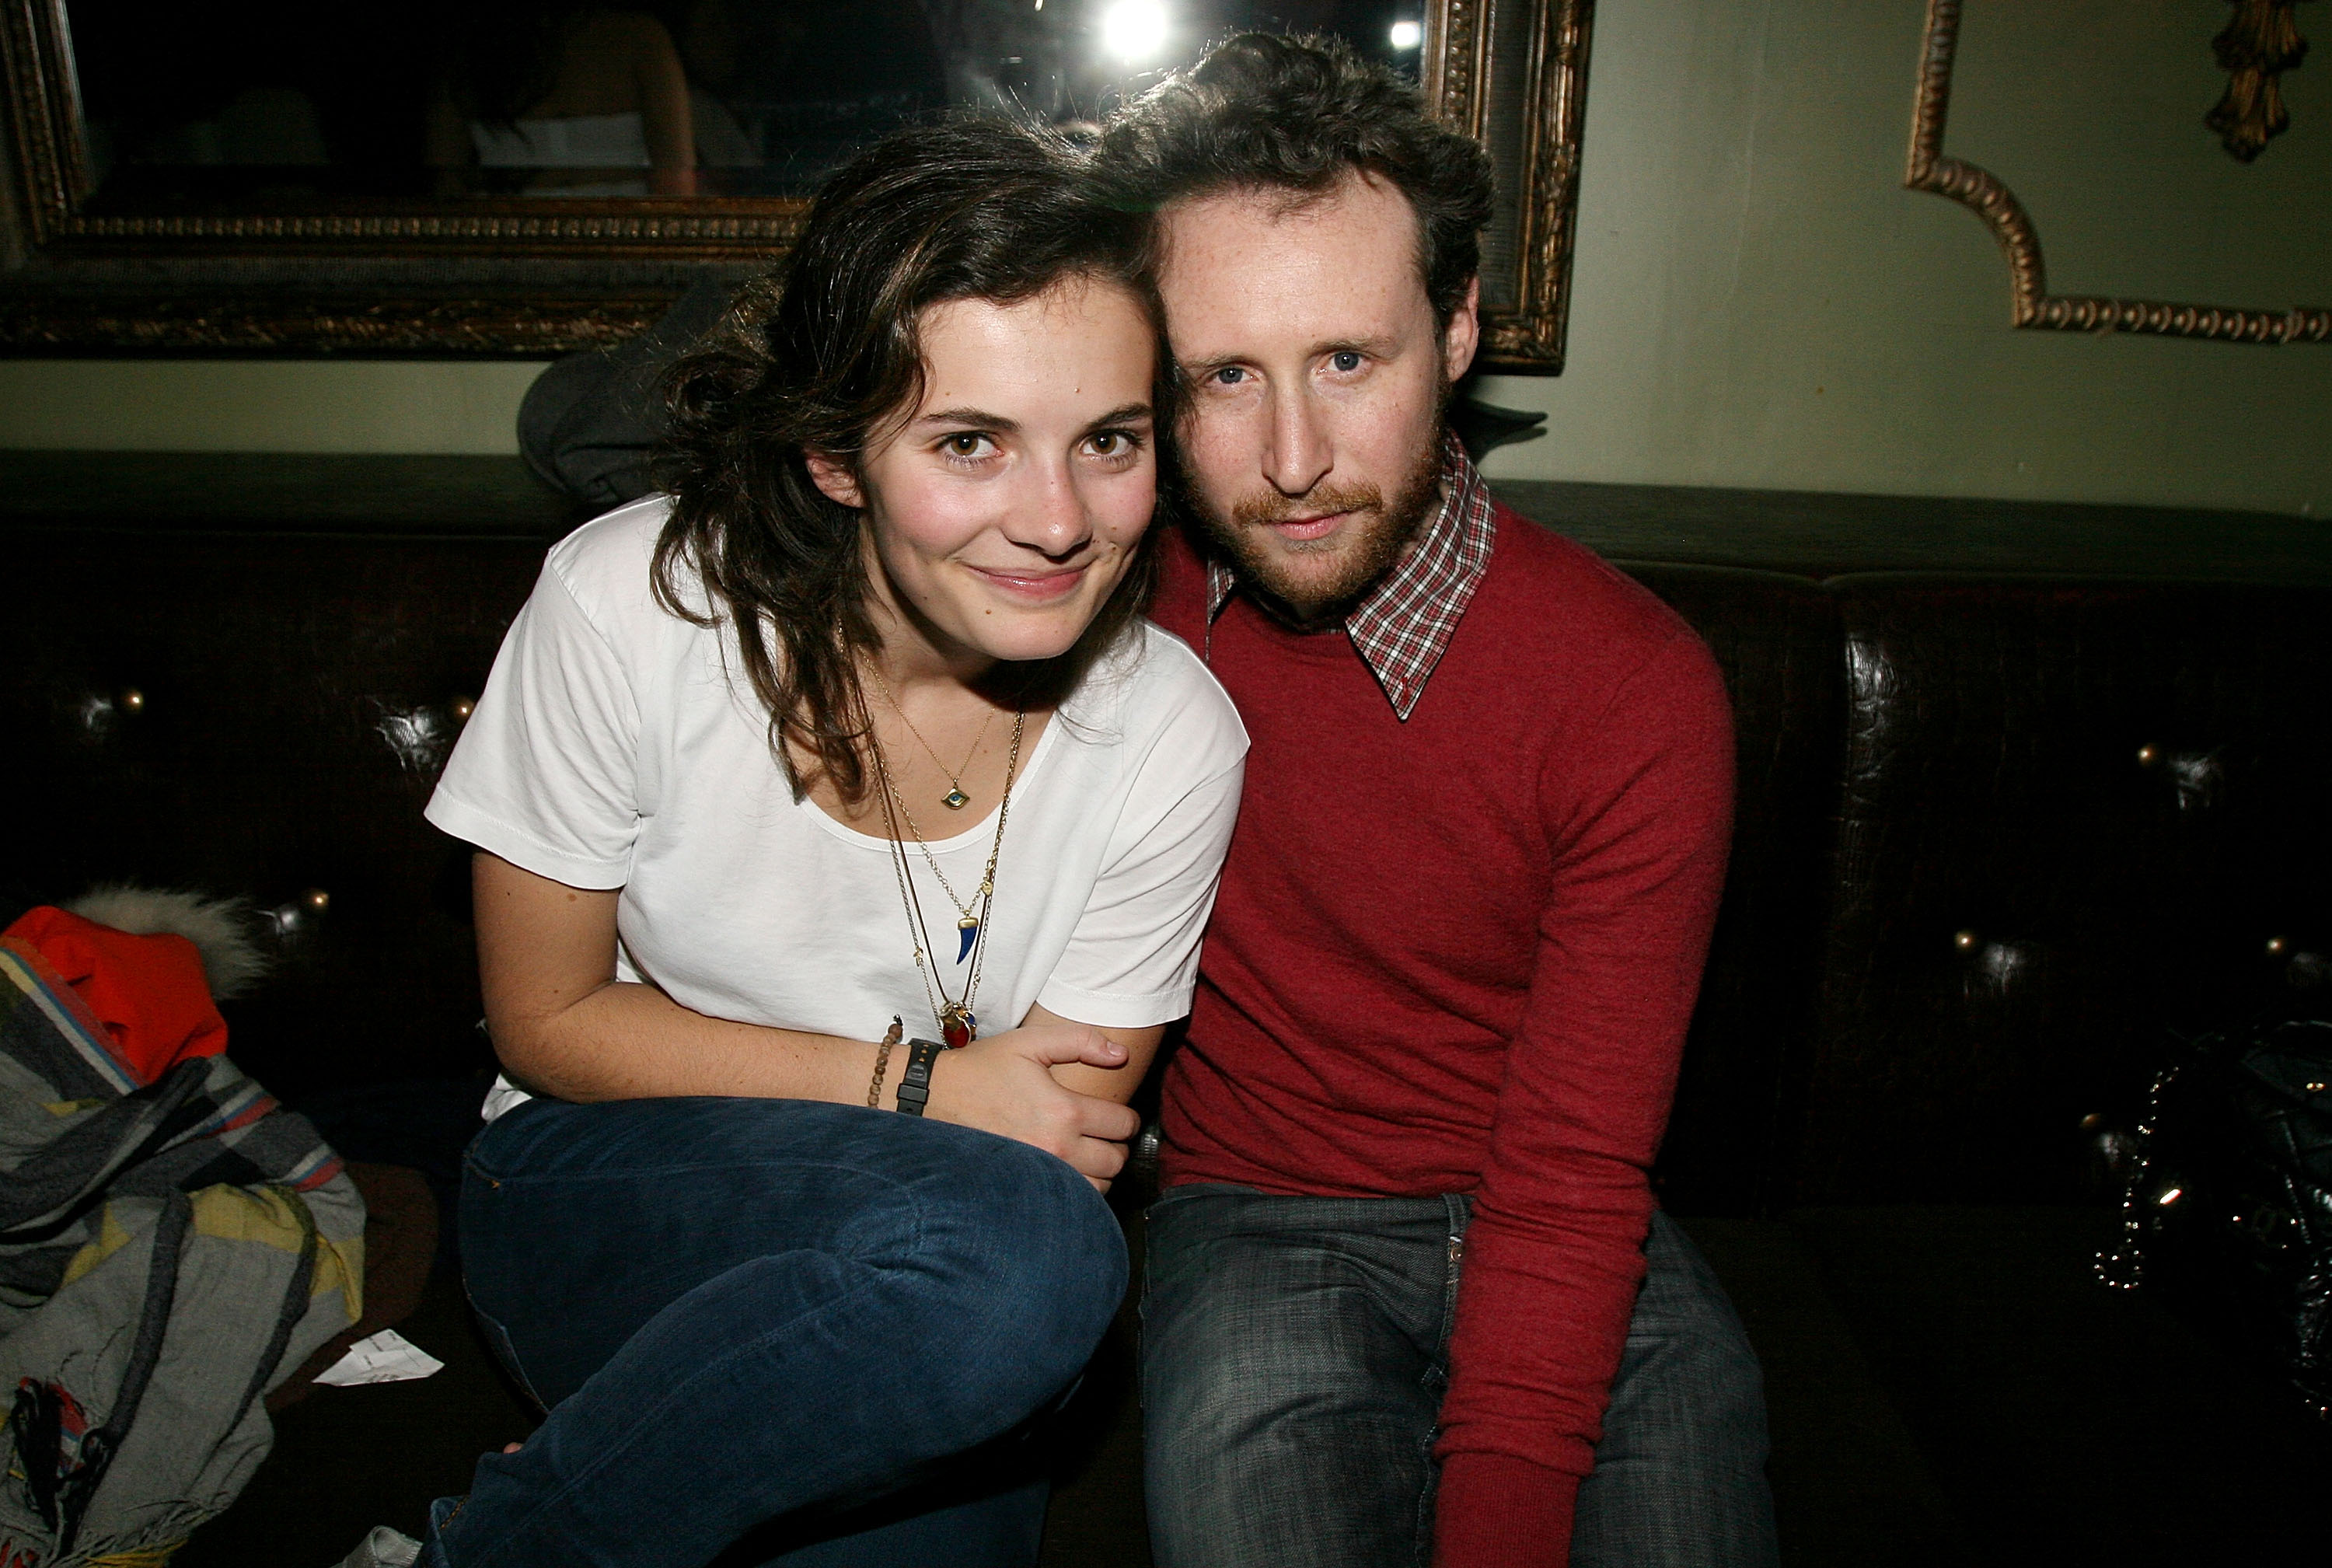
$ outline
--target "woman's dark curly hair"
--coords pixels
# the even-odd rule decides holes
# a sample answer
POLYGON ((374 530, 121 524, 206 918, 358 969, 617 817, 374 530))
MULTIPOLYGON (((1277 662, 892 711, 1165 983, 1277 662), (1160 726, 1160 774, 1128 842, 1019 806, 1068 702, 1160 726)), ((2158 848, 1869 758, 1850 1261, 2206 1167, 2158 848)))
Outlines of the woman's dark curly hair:
MULTIPOLYGON (((819 191, 789 259, 747 286, 719 331, 674 367, 666 384, 672 426, 658 456, 658 477, 674 502, 655 552, 655 593, 664 608, 703 626, 728 620, 738 660, 769 715, 771 747, 798 796, 822 775, 846 801, 865 798, 867 716, 855 657, 880 645, 869 614, 859 512, 829 500, 811 480, 805 454, 815 452, 854 468, 919 404, 924 387, 918 320, 934 304, 970 298, 1012 304, 1072 279, 1088 279, 1126 289, 1146 311, 1158 344, 1152 400, 1158 440, 1170 438, 1175 383, 1148 262, 1147 224, 1097 199, 1087 155, 1054 134, 1005 121, 962 120, 897 131, 856 157, 819 191), (683 583, 701 581, 707 610, 692 610, 683 583)), ((1123 579, 1075 649, 1028 672, 1027 702, 1055 702, 1145 607, 1157 574, 1152 531, 1133 553, 1123 579)))
POLYGON ((1490 158, 1480 144, 1432 120, 1415 89, 1334 37, 1247 33, 1232 37, 1134 102, 1105 127, 1096 163, 1120 206, 1152 212, 1180 201, 1247 188, 1277 189, 1301 196, 1324 195, 1357 171, 1377 175, 1401 192, 1418 215, 1420 272, 1437 318, 1446 326, 1480 270, 1479 234, 1494 215, 1490 158))

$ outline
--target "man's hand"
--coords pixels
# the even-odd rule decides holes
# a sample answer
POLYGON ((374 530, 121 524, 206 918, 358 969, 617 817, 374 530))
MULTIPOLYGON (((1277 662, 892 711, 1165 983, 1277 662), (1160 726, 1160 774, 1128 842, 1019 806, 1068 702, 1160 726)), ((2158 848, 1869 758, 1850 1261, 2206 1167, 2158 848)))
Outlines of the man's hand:
POLYGON ((1129 1053, 1097 1029, 1074 1022, 1037 1022, 941 1055, 935 1064, 926 1114, 1029 1143, 1062 1158, 1104 1192, 1127 1159, 1126 1142, 1139 1130, 1139 1116, 1126 1106, 1066 1088, 1053 1077, 1053 1066, 1080 1062, 1093 1068, 1125 1070, 1129 1053))

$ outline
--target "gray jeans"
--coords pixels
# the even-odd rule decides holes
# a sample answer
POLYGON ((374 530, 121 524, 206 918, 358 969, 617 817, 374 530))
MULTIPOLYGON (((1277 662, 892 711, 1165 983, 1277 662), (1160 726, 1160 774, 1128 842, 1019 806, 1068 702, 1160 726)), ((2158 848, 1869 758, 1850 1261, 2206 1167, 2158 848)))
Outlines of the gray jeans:
MULTIPOLYGON (((1290 1198, 1210 1183, 1172 1189, 1150 1208, 1142 1340, 1146 1488, 1152 1547, 1159 1568, 1419 1568, 1429 1561, 1435 1467, 1430 1457, 1446 1367, 1468 1200, 1290 1198)), ((1577 1568, 1766 1568, 1777 1561, 1760 1367, 1721 1286, 1683 1231, 1656 1212, 1646 1245, 1648 1263, 1591 1474, 1579 1494, 1570 1562, 1577 1568)))

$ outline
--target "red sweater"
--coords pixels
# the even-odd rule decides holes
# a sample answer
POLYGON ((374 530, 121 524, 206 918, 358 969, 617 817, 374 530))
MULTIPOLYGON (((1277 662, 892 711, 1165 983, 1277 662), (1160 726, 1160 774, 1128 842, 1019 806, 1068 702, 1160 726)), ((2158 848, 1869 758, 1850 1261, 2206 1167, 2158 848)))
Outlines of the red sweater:
MULTIPOLYGON (((1728 706, 1714 660, 1678 616, 1586 550, 1502 508, 1488 571, 1405 724, 1344 634, 1294 635, 1235 595, 1212 628, 1209 664, 1236 702, 1251 738, 1240 818, 1209 931, 1189 1037, 1162 1084, 1165 1181, 1230 1181, 1276 1193, 1362 1197, 1475 1193, 1444 1403, 1436 1560, 1444 1568, 1566 1562, 1575 1488, 1586 1474, 1632 1310, 1652 1200, 1646 1174, 1662 1134, 1727 859, 1734 754, 1728 706)), ((1153 617, 1195 647, 1207 647, 1204 570, 1178 540, 1153 617)))

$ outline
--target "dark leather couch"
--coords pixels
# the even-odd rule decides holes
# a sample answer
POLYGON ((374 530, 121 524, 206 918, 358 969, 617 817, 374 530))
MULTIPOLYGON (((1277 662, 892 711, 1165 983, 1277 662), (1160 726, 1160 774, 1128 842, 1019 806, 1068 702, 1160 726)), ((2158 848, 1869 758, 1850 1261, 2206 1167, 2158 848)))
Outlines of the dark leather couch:
MULTIPOLYGON (((2302 996, 2332 970, 2332 532, 2260 515, 1606 486, 1507 484, 1507 500, 1619 560, 1698 626, 1728 674, 1740 725, 1741 800, 1731 880, 1658 1180, 1732 1289, 1767 1365, 1786 1562, 2268 1563, 2321 1559, 2332 1438, 2239 1353, 2089 1275, 2116 1219, 2098 1138, 2133 1122, 2149 1076, 2187 1034, 2302 996)), ((0 618, 0 774, 14 847, 0 875, 38 898, 116 877, 242 894, 282 912, 284 961, 272 984, 229 1009, 237 1058, 364 1157, 445 1175, 484 1074, 462 848, 423 825, 419 807, 549 540, 576 520, 502 459, 247 458, 0 454, 9 608, 0 618)), ((378 1521, 411 1526, 428 1496, 461 1489, 471 1454, 524 1434, 530 1417, 471 1340, 451 1267, 442 1265, 406 1332, 450 1364, 428 1382, 320 1392, 283 1413, 278 1449, 236 1508, 197 1537, 180 1563, 323 1564, 378 1521)), ((1106 1353, 1063 1464, 1048 1563, 1142 1563, 1134 1424, 1120 1343, 1106 1353)))

